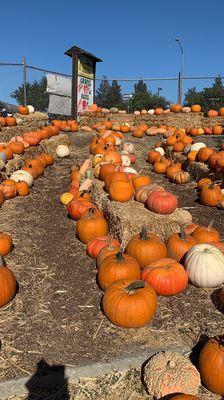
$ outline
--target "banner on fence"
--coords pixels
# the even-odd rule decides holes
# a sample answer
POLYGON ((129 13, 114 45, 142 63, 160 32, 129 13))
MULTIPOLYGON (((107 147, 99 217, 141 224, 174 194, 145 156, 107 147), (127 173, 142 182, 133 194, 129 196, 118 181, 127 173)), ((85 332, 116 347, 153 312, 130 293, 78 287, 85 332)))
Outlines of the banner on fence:
POLYGON ((46 90, 49 94, 49 100, 48 113, 61 115, 65 115, 70 116, 71 114, 71 78, 58 75, 54 74, 46 74, 47 80, 47 88, 46 90))

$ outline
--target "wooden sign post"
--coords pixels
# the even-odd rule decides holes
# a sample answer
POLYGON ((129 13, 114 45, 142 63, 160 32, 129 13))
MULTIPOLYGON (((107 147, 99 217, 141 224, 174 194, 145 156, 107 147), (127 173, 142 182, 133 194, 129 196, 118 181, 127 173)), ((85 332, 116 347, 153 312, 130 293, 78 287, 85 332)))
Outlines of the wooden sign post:
POLYGON ((102 60, 96 57, 92 54, 85 51, 76 46, 75 45, 64 53, 72 58, 72 82, 71 105, 71 119, 77 119, 78 113, 87 110, 90 104, 92 104, 94 100, 95 84, 95 80, 96 62, 101 62, 102 60))

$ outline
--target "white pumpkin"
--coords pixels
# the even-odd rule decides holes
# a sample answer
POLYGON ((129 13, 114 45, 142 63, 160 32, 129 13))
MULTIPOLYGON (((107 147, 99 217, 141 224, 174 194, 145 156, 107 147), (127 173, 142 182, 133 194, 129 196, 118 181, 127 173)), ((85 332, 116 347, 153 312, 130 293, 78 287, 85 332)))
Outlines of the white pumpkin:
POLYGON ((122 161, 122 166, 124 166, 129 167, 131 163, 129 156, 123 154, 121 155, 122 161))
POLYGON ((182 110, 183 113, 190 113, 191 112, 191 108, 189 107, 183 107, 182 110))
POLYGON ((33 184, 33 177, 28 171, 22 170, 17 170, 11 174, 10 179, 12 179, 16 182, 26 181, 30 188, 33 184))
POLYGON ((199 244, 194 246, 188 251, 186 255, 184 264, 187 272, 188 272, 190 282, 199 287, 204 288, 214 288, 224 283, 224 256, 221 251, 217 248, 211 245, 207 244, 199 244))
POLYGON ((155 150, 156 151, 160 153, 162 157, 163 155, 164 157, 165 152, 163 148, 161 147, 156 147, 155 150))
POLYGON ((29 113, 32 114, 36 111, 35 110, 33 106, 32 105, 28 105, 27 108, 29 109, 29 113))
POLYGON ((191 151, 196 150, 194 151, 199 151, 200 149, 206 147, 205 143, 201 142, 198 142, 191 145, 191 151))
POLYGON ((153 115, 155 111, 154 109, 150 109, 149 111, 148 109, 148 114, 151 115, 153 115))
POLYGON ((124 151, 130 153, 128 154, 133 154, 135 150, 134 147, 134 146, 131 142, 127 142, 122 144, 124 145, 122 146, 124 151))
POLYGON ((126 167, 124 166, 120 168, 120 170, 128 174, 134 174, 138 175, 138 172, 133 168, 128 166, 126 167))
POLYGON ((61 158, 69 156, 70 152, 68 147, 65 145, 58 145, 56 149, 56 153, 59 158, 61 158))
POLYGON ((141 114, 140 111, 136 111, 138 110, 134 111, 134 115, 140 115, 141 114))

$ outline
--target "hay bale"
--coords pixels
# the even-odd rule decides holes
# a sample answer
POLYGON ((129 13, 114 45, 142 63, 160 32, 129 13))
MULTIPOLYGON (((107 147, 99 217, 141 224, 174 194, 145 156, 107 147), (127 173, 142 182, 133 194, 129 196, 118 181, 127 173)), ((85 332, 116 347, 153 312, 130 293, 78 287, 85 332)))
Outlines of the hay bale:
POLYGON ((211 172, 208 165, 204 163, 200 162, 189 162, 187 159, 183 164, 183 169, 188 172, 193 180, 197 182, 200 179, 206 177, 208 177, 209 173, 211 172))
POLYGON ((59 134, 61 135, 51 137, 50 139, 46 139, 41 141, 40 146, 41 152, 46 152, 52 154, 54 157, 56 154, 56 149, 58 145, 64 145, 69 146, 70 142, 70 140, 67 134, 59 134))
POLYGON ((48 139, 42 140, 39 146, 35 146, 27 148, 25 151, 22 155, 14 155, 13 159, 8 161, 5 166, 5 170, 2 174, 3 178, 5 179, 9 177, 13 172, 19 169, 21 169, 24 164, 25 161, 30 158, 33 158, 39 154, 46 152, 50 153, 55 159, 56 157, 56 149, 59 144, 62 144, 69 145, 69 139, 67 135, 65 134, 61 134, 48 139))
POLYGON ((190 224, 192 220, 191 214, 187 210, 177 209, 174 213, 167 215, 159 215, 145 208, 144 205, 133 200, 128 202, 122 203, 114 201, 110 201, 107 194, 103 189, 103 184, 101 181, 95 180, 91 192, 93 200, 104 213, 110 227, 110 233, 120 241, 123 248, 132 236, 139 233, 143 225, 147 227, 149 231, 158 235, 165 242, 172 233, 180 231, 180 227, 190 224))

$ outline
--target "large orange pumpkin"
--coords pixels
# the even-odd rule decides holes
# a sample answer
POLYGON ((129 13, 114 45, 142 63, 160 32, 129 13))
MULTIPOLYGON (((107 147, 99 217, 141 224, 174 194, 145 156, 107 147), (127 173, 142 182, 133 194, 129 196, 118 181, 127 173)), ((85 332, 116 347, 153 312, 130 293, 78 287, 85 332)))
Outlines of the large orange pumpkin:
POLYGON ((218 112, 216 110, 212 110, 212 109, 208 111, 207 114, 208 117, 214 117, 218 116, 218 112))
POLYGON ((29 113, 29 109, 28 107, 23 105, 19 105, 18 108, 18 113, 24 115, 28 115, 29 113))
POLYGON ((125 252, 135 258, 142 269, 148 265, 152 262, 156 260, 167 256, 167 249, 165 245, 159 237, 151 233, 147 233, 146 227, 142 227, 142 231, 137 235, 133 236, 129 241, 125 249, 125 252))
POLYGON ((203 347, 200 353, 199 358, 199 369, 202 380, 207 388, 214 393, 221 395, 224 395, 224 344, 222 338, 216 337, 218 338, 213 338, 209 340, 203 347))
POLYGON ((169 236, 167 244, 168 256, 169 257, 178 261, 178 262, 182 260, 184 256, 187 252, 192 247, 198 243, 197 239, 192 236, 186 234, 183 228, 182 230, 181 228, 180 233, 174 233, 169 236))
POLYGON ((191 107, 191 112, 195 112, 193 113, 197 112, 201 112, 201 106, 197 104, 193 105, 191 107))
POLYGON ((106 290, 102 302, 102 307, 106 317, 114 324, 126 328, 135 328, 144 326, 150 322, 157 308, 157 297, 154 290, 147 282, 141 281, 135 281, 128 279, 122 279, 112 283, 106 290))
POLYGON ((4 266, 0 266, 0 307, 2 307, 9 303, 12 300, 16 293, 17 284, 16 279, 13 273, 8 267, 4 266))

